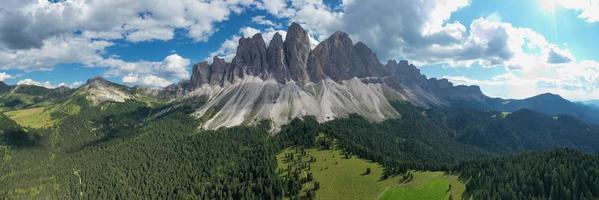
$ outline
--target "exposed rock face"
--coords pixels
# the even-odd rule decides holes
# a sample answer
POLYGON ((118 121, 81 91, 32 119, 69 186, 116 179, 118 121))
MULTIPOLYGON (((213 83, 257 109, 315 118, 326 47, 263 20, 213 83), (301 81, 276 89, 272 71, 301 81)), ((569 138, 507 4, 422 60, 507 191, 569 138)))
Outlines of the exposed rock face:
POLYGON ((233 72, 237 73, 242 72, 238 75, 242 77, 247 74, 260 77, 265 78, 267 74, 266 71, 268 67, 266 49, 266 45, 261 34, 257 34, 250 38, 241 38, 239 41, 239 45, 237 49, 237 53, 232 61, 231 66, 233 72))
POLYGON ((488 110, 488 104, 491 99, 483 94, 478 86, 455 86, 446 79, 428 78, 420 73, 419 69, 405 60, 401 60, 398 64, 395 60, 391 60, 384 66, 390 70, 390 76, 385 77, 385 84, 388 85, 403 94, 406 99, 414 104, 422 107, 441 106, 447 107, 451 106, 460 107, 465 107, 488 110))
POLYGON ((322 66, 324 74, 334 80, 346 80, 352 77, 355 71, 352 71, 353 65, 352 61, 353 57, 353 43, 347 34, 340 32, 336 32, 330 37, 318 45, 314 50, 314 52, 317 62, 322 66))
POLYGON ((210 67, 210 71, 211 73, 209 77, 210 81, 208 82, 213 85, 220 85, 224 83, 225 79, 225 72, 229 65, 225 60, 215 56, 213 59, 213 63, 210 67))
POLYGON ((317 62, 322 68, 325 75, 330 78, 337 81, 349 79, 353 77, 363 78, 370 77, 379 77, 383 75, 384 68, 370 48, 369 48, 361 42, 354 44, 347 34, 342 32, 336 32, 331 36, 316 47, 313 52, 316 58, 317 62))
POLYGON ((308 36, 305 30, 297 23, 293 23, 288 29, 287 35, 284 44, 284 50, 286 63, 289 70, 290 78, 295 81, 302 84, 308 82, 308 74, 306 70, 306 66, 310 52, 310 44, 308 36))
POLYGON ((268 67, 268 71, 270 72, 270 76, 280 83, 283 83, 289 80, 289 72, 286 63, 285 59, 284 46, 283 40, 281 35, 277 32, 273 37, 268 46, 267 51, 267 58, 266 56, 268 67))
POLYGON ((203 123, 202 128, 209 129, 216 129, 222 127, 228 127, 246 124, 253 124, 265 119, 272 120, 275 130, 295 118, 310 115, 315 117, 322 122, 346 116, 352 113, 357 113, 373 121, 379 121, 400 116, 393 108, 385 97, 381 84, 366 84, 356 78, 338 82, 328 79, 312 84, 301 86, 294 82, 289 82, 282 84, 272 80, 263 80, 257 77, 250 76, 225 87, 206 85, 192 92, 188 97, 204 96, 209 101, 193 114, 198 117, 210 114, 209 119, 203 123))
POLYGON ((363 43, 359 42, 353 46, 354 51, 353 55, 354 63, 354 67, 353 71, 356 72, 357 77, 380 77, 385 75, 385 70, 383 66, 372 50, 363 43))
POLYGON ((281 126, 293 118, 314 114, 320 121, 327 121, 353 113, 357 113, 371 120, 376 121, 400 116, 388 103, 392 100, 405 100, 422 107, 463 105, 484 107, 489 98, 483 95, 478 87, 468 86, 455 86, 445 79, 429 79, 420 73, 419 69, 406 61, 390 61, 385 65, 381 64, 373 51, 361 42, 355 44, 346 33, 337 32, 311 50, 307 32, 299 24, 294 23, 290 25, 285 39, 278 33, 274 35, 267 47, 260 33, 250 38, 240 38, 236 55, 230 64, 215 56, 211 65, 206 62, 195 65, 185 98, 200 97, 206 100, 206 104, 199 108, 195 114, 199 116, 210 114, 203 127, 209 129, 255 123, 264 119, 271 119, 276 126, 281 126))
POLYGON ((83 95, 94 105, 98 105, 101 103, 109 101, 116 102, 125 102, 125 100, 134 98, 133 94, 131 94, 131 89, 125 86, 119 85, 106 80, 100 77, 96 77, 87 81, 87 83, 78 89, 77 93, 83 95))
POLYGON ((159 97, 168 98, 174 98, 179 97, 185 95, 186 91, 189 89, 191 84, 189 80, 185 80, 175 84, 172 84, 166 87, 159 91, 158 95, 159 97))
POLYGON ((192 73, 192 75, 190 85, 192 88, 196 88, 201 86, 202 85, 210 82, 210 78, 211 72, 210 66, 207 62, 203 62, 193 66, 192 73))
POLYGON ((93 78, 88 80, 87 81, 85 85, 89 87, 94 87, 107 86, 115 84, 103 78, 98 76, 98 77, 93 78))

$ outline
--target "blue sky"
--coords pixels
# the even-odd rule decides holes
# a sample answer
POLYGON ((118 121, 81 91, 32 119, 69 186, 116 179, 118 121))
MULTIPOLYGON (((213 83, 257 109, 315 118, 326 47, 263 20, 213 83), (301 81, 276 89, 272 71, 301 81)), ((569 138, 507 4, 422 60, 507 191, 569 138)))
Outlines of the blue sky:
POLYGON ((420 1, 402 0, 334 0, 330 1, 308 0, 291 1, 281 0, 261 0, 201 1, 191 0, 171 1, 97 0, 33 1, 7 0, 0 9, 0 80, 10 84, 34 84, 55 87, 61 84, 74 87, 95 76, 102 76, 119 83, 152 87, 160 87, 188 78, 192 65, 215 55, 227 58, 234 54, 234 46, 238 38, 260 32, 269 39, 275 31, 283 33, 290 22, 298 22, 308 30, 315 44, 337 30, 346 31, 355 42, 363 41, 375 51, 383 63, 388 59, 407 59, 421 67, 423 73, 430 77, 447 78, 456 84, 480 85, 483 91, 490 96, 509 98, 522 98, 546 92, 556 93, 573 100, 599 99, 599 2, 587 0, 427 0, 420 1))

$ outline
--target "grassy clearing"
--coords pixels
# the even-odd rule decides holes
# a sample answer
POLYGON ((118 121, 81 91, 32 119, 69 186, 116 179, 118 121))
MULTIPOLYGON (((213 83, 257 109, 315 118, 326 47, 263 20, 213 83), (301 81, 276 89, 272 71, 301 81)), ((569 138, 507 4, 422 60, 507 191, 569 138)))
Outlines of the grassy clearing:
MULTIPOLYGON (((383 169, 379 164, 357 158, 355 155, 347 160, 340 150, 327 150, 307 149, 308 154, 316 158, 316 162, 311 163, 310 172, 314 174, 314 179, 320 183, 320 189, 316 191, 316 199, 375 199, 384 191, 388 188, 398 184, 400 179, 397 177, 381 180, 383 169), (367 167, 371 169, 370 174, 366 174, 367 167)), ((278 155, 279 165, 280 168, 285 168, 287 164, 282 162, 284 154, 295 151, 291 149, 287 149, 278 155)))
POLYGON ((49 128, 54 126, 59 120, 57 119, 53 119, 51 115, 53 113, 57 113, 57 112, 68 115, 73 115, 79 113, 80 109, 78 105, 71 103, 66 102, 66 103, 48 106, 17 110, 6 112, 5 114, 20 125, 24 127, 37 128, 49 128))
MULTIPOLYGON (((314 179, 320 183, 320 189, 316 191, 316 199, 344 199, 348 200, 353 199, 359 200, 382 199, 409 199, 413 200, 424 199, 428 200, 441 199, 448 199, 450 195, 455 199, 461 199, 461 196, 465 189, 464 185, 460 182, 456 176, 452 176, 446 175, 442 172, 411 172, 413 176, 412 180, 406 183, 401 183, 401 177, 397 176, 382 180, 383 167, 380 164, 358 158, 353 156, 347 160, 340 150, 325 150, 309 149, 305 151, 308 153, 307 157, 312 156, 317 160, 311 164, 309 171, 314 175, 314 179), (370 173, 366 174, 367 168, 370 168, 370 173), (451 184, 451 191, 449 188, 451 184)), ((284 154, 295 152, 293 147, 282 152, 277 156, 280 170, 288 166, 284 161, 284 154)), ((308 185, 303 189, 311 188, 313 185, 308 185)))
POLYGON ((47 107, 39 107, 35 108, 18 110, 7 112, 5 114, 20 125, 24 127, 39 128, 43 128, 52 127, 55 122, 51 117, 49 112, 47 111, 47 107))
POLYGON ((389 189, 383 193, 380 199, 387 200, 399 199, 422 200, 442 200, 451 198, 452 199, 462 199, 462 195, 465 189, 464 184, 460 183, 456 176, 449 176, 442 172, 412 172, 413 178, 411 181, 389 189))

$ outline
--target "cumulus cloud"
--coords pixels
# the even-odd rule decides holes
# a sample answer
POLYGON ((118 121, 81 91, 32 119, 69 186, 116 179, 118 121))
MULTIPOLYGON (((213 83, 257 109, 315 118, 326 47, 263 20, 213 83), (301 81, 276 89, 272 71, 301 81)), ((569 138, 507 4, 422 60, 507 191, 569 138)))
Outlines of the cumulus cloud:
POLYGON ((4 72, 1 72, 0 75, 0 81, 5 81, 5 80, 14 78, 15 77, 11 75, 4 72))
POLYGON ((573 10, 579 12, 578 17, 590 23, 595 23, 599 22, 599 1, 593 0, 538 0, 538 3, 546 10, 550 11, 556 8, 561 8, 573 10))
POLYGON ((150 0, 146 1, 128 0, 80 0, 58 1, 34 0, 5 0, 0 6, 0 69, 16 69, 27 71, 52 70, 57 64, 76 63, 91 67, 108 67, 107 75, 125 76, 131 73, 150 78, 140 79, 146 85, 162 85, 167 81, 173 81, 188 77, 187 70, 179 66, 188 66, 190 60, 171 55, 161 62, 141 61, 130 62, 114 58, 110 55, 104 55, 106 48, 113 46, 115 40, 135 42, 173 39, 175 30, 181 30, 188 37, 196 41, 205 41, 216 31, 215 24, 227 20, 232 13, 239 13, 247 8, 257 4, 257 2, 247 0, 205 1, 190 0, 172 1, 150 0), (158 77, 166 81, 156 81, 158 77))
POLYGON ((268 19, 265 16, 259 15, 257 16, 252 17, 252 22, 258 24, 273 27, 279 27, 282 25, 278 23, 276 23, 268 19))
POLYGON ((538 94, 549 92, 562 95, 566 98, 576 100, 582 100, 599 99, 599 62, 593 61, 582 61, 573 63, 561 64, 557 64, 550 66, 540 66, 540 70, 530 70, 510 71, 496 76, 490 79, 483 80, 462 76, 447 76, 442 78, 446 78, 455 84, 464 85, 479 85, 486 94, 494 97, 513 98, 526 98, 538 94))
POLYGON ((127 84, 144 86, 149 87, 164 87, 183 79, 187 79, 191 76, 188 71, 188 67, 190 64, 190 60, 182 57, 177 54, 173 54, 166 57, 163 61, 159 62, 142 61, 136 62, 127 62, 119 59, 111 58, 102 61, 97 65, 108 67, 106 74, 108 76, 122 77, 122 82, 127 84))
POLYGON ((122 79, 123 83, 129 84, 133 84, 150 87, 165 87, 171 84, 172 84, 172 82, 160 77, 158 77, 154 75, 146 75, 134 74, 130 74, 128 75, 123 77, 122 79))
MULTIPOLYGON (((478 65, 488 68, 504 66, 506 73, 489 80, 479 80, 466 77, 446 77, 455 83, 480 85, 493 96, 512 97, 527 97, 532 92, 555 92, 574 99, 587 98, 599 98, 595 94, 599 94, 598 82, 588 74, 596 75, 596 61, 577 61, 569 51, 547 41, 543 35, 529 28, 517 27, 503 21, 499 13, 492 13, 474 20, 467 26, 458 21, 450 21, 452 14, 470 4, 470 0, 425 0, 419 1, 397 0, 350 0, 342 1, 340 6, 331 8, 322 1, 301 0, 289 2, 284 6, 278 6, 270 13, 276 16, 300 23, 310 31, 310 35, 320 41, 336 30, 346 31, 354 41, 362 41, 372 48, 383 61, 387 59, 408 59, 419 65, 440 64, 456 67, 467 67, 478 65)), ((589 22, 597 22, 599 3, 589 0, 550 0, 558 7, 580 11, 579 17, 589 22)), ((542 4, 545 0, 539 0, 542 4)))
POLYGON ((72 88, 76 88, 82 85, 83 83, 84 82, 78 81, 74 82, 69 84, 64 82, 62 82, 58 84, 54 84, 49 81, 37 81, 27 78, 29 79, 23 79, 18 81, 17 84, 18 85, 33 85, 47 88, 54 89, 52 88, 63 87, 61 86, 72 88))
POLYGON ((13 49, 23 49, 42 46, 44 40, 60 34, 69 34, 75 32, 85 32, 87 36, 94 36, 98 39, 115 38, 124 38, 130 41, 168 40, 173 38, 175 29, 182 29, 187 31, 187 36, 199 41, 204 41, 215 31, 214 24, 226 20, 232 12, 239 12, 240 8, 256 4, 250 1, 204 1, 188 0, 172 1, 150 0, 145 1, 129 0, 80 0, 58 1, 54 2, 41 0, 37 1, 25 1, 10 0, 0 6, 0 41, 7 47, 13 49))
POLYGON ((105 48, 111 46, 111 42, 99 40, 95 40, 69 35, 63 35, 61 36, 56 36, 44 40, 39 48, 19 49, 20 50, 4 51, 0 50, 0 69, 19 69, 27 71, 44 70, 51 70, 55 65, 63 63, 82 63, 88 65, 103 59, 101 55, 105 48))

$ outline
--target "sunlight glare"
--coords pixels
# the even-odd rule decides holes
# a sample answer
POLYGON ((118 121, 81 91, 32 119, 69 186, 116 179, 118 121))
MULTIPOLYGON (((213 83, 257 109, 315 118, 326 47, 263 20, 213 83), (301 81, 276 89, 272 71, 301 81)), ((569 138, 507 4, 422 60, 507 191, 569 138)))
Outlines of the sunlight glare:
POLYGON ((542 9, 542 10, 550 12, 554 12, 556 4, 556 0, 539 0, 539 3, 542 9))

